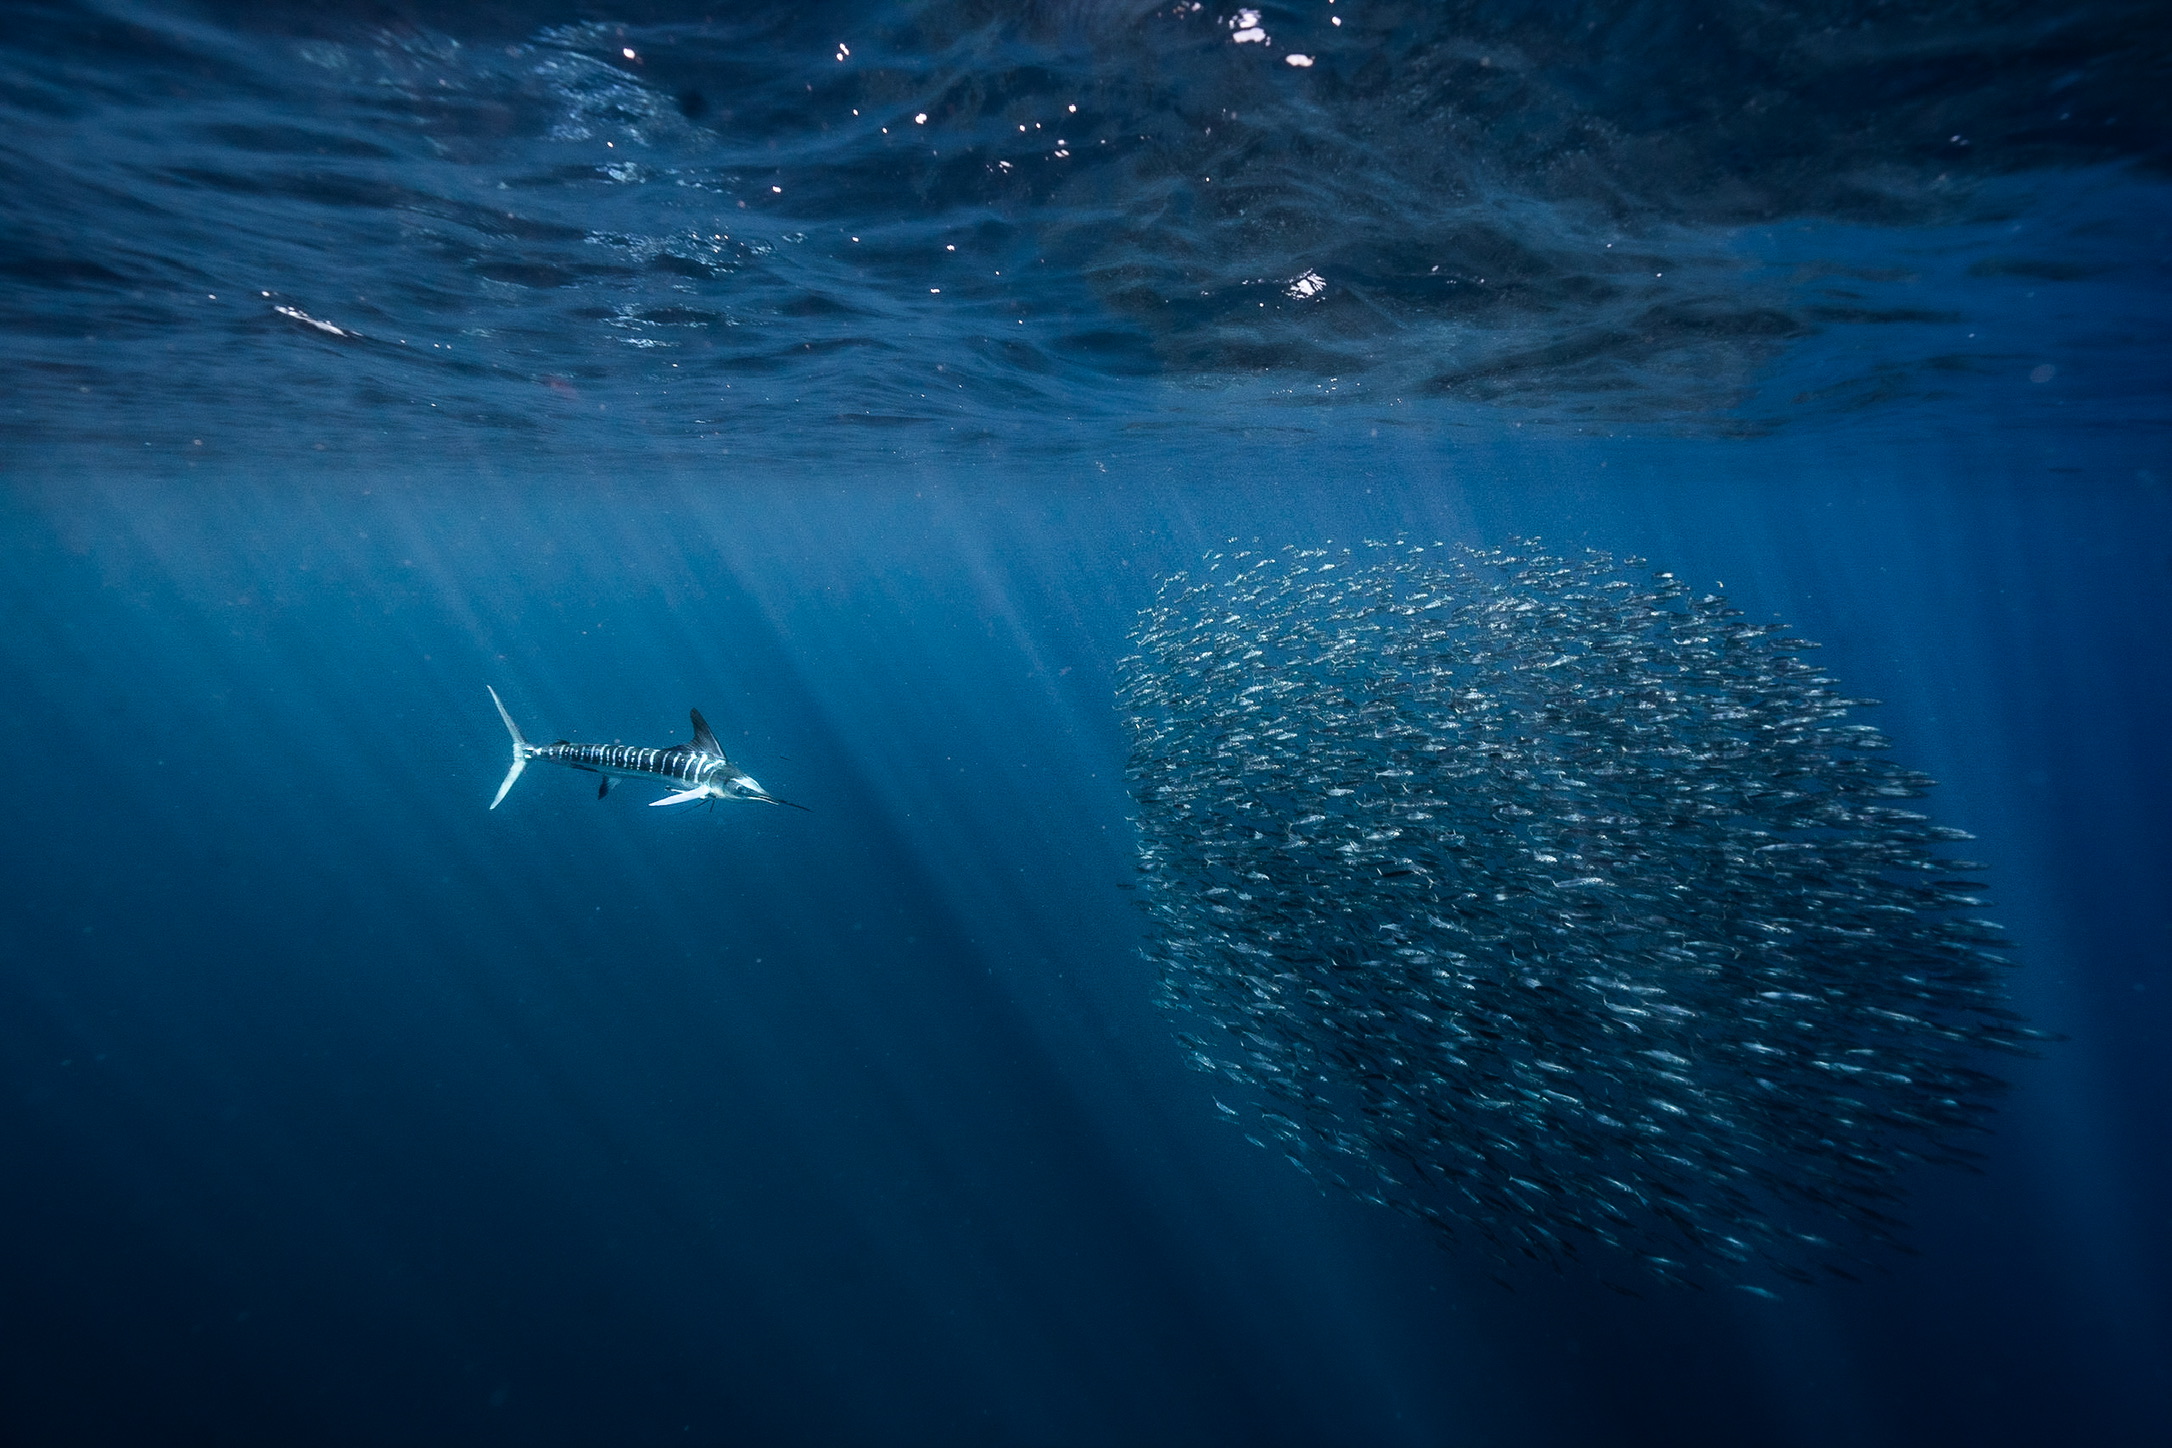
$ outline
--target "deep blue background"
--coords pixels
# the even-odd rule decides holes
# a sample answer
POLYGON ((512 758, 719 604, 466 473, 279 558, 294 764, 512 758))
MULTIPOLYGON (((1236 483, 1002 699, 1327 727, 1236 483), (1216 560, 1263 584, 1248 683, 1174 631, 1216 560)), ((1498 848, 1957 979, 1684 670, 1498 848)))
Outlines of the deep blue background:
POLYGON ((1391 1442, 2151 1442, 2168 1403, 2162 1040, 2171 1023, 2161 628, 2172 611, 2171 497, 2135 452, 2046 434, 1956 438, 1922 420, 1845 441, 1313 448, 1273 484, 1203 458, 1022 480, 927 467, 859 480, 56 479, 14 491, 5 516, 5 752, 20 762, 6 844, 6 1403, 26 1442, 200 1435, 204 1441, 1391 1442), (1669 1292, 1629 1301, 1572 1278, 1496 1286, 1386 1212, 1331 1198, 1215 1121, 1208 1081, 1184 1071, 1136 955, 1112 666, 1154 576, 1226 537, 1353 537, 1405 529, 1479 541, 1522 531, 1649 554, 1819 638, 1848 688, 1880 696, 1900 756, 1939 775, 1938 817, 1976 831, 2024 958, 2020 1002, 2070 1041, 2022 1068, 1980 1177, 1926 1173, 1912 1211, 1919 1251, 1878 1282, 1766 1302, 1669 1292), (483 681, 539 736, 672 741, 696 701, 766 783, 816 810, 667 815, 539 768, 487 813, 506 750, 483 681))
POLYGON ((1261 7, 1275 45, 1234 42, 1230 13, 1108 1, 761 6, 32 0, 0 7, 0 825, 0 1443, 652 1444, 2154 1445, 2172 1422, 2172 762, 2172 267, 2171 12, 2152 4, 1401 4, 1261 7), (1489 546, 1521 534, 1647 558, 1813 639, 1980 857, 2017 952, 2016 1004, 2063 1041, 2019 1064, 1978 1173, 1923 1171, 1907 1208, 1914 1250, 1873 1281, 1788 1294, 1610 1293, 1582 1275, 1509 1275, 1309 1181, 1223 1124, 1159 1011, 1139 945, 1114 667, 1159 577, 1232 538, 1271 547, 1412 534, 1489 546), (813 810, 668 811, 538 766, 490 813, 508 753, 486 682, 534 737, 670 744, 698 705, 758 779, 813 810))

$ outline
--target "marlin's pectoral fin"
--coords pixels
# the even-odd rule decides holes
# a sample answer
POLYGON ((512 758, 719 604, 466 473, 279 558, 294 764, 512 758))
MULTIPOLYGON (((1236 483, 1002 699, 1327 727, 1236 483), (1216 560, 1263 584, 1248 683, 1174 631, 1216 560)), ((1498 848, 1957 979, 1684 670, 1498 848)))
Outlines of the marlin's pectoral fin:
POLYGON ((600 800, 606 797, 609 787, 609 778, 607 775, 600 778, 596 797, 600 800))
POLYGON ((695 789, 672 794, 651 802, 651 808, 678 804, 698 800, 706 796, 702 789, 695 789))

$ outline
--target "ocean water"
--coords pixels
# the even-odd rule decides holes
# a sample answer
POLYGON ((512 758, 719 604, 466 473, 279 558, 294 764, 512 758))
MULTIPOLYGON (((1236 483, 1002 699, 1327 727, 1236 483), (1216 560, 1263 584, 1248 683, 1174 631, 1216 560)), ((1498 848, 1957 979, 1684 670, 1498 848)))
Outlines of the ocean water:
POLYGON ((2156 5, 1110 4, 160 4, 0 6, 0 748, 15 764, 0 854, 0 1441, 28 1444, 2152 1444, 2172 1421, 2172 835, 2172 669, 2172 121, 2162 84, 2172 27, 2156 5), (1910 1172, 1903 1242, 1862 1277, 1753 1296, 1573 1265, 1508 1267, 1306 1176, 1226 1123, 1156 997, 1117 677, 1160 581, 1216 549, 1525 539, 1640 558, 1813 639, 1978 858, 2013 947, 2012 1004, 2056 1040, 2020 1061, 1972 1169, 1910 1172), (737 802, 677 811, 538 763, 491 812, 508 747, 486 683, 533 738, 669 745, 698 706, 738 762, 807 814, 737 802))

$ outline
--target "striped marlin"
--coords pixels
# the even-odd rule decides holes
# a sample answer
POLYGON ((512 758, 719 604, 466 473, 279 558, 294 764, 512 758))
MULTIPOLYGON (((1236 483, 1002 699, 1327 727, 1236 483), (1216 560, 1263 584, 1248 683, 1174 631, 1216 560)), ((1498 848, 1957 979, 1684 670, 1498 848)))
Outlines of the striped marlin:
POLYGON ((650 804, 664 806, 706 800, 750 799, 800 809, 808 808, 770 795, 757 781, 731 763, 698 709, 691 710, 693 742, 660 748, 574 743, 562 740, 544 746, 529 745, 492 687, 485 685, 512 738, 513 762, 489 808, 496 809, 531 760, 542 760, 601 775, 596 796, 603 799, 613 778, 645 780, 672 787, 675 791, 650 804))

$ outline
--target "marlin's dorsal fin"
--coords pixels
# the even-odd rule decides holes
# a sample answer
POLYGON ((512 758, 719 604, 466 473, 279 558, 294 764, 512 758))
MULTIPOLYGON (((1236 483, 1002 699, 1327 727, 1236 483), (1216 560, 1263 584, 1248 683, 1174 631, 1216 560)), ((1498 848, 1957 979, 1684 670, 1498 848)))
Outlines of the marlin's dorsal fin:
POLYGON ((693 745, 696 749, 722 758, 726 757, 725 752, 698 709, 691 709, 690 713, 693 730, 693 745))

